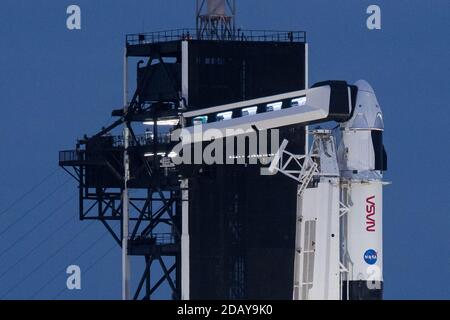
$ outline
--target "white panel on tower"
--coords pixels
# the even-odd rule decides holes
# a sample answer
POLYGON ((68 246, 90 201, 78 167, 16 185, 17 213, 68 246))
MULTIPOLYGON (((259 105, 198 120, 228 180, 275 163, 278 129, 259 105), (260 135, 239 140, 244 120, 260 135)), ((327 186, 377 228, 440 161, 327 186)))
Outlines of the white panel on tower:
POLYGON ((295 267, 294 274, 295 281, 294 288, 294 300, 338 300, 340 296, 339 267, 339 177, 330 177, 328 178, 322 178, 317 187, 306 189, 300 202, 300 215, 299 220, 300 226, 297 226, 295 267))

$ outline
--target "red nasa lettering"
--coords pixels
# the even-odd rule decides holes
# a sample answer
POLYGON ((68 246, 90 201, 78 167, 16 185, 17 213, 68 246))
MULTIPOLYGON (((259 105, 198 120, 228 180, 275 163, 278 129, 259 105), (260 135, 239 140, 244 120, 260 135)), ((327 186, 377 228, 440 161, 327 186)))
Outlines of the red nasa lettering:
POLYGON ((366 230, 369 232, 375 232, 375 221, 374 216, 376 212, 375 201, 374 202, 375 196, 371 196, 366 199, 366 230))

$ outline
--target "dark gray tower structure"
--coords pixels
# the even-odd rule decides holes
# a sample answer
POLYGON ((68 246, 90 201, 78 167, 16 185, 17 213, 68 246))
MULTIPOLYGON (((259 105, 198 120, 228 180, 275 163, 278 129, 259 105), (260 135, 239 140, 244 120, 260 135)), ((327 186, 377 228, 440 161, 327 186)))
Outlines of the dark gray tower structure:
MULTIPOLYGON (((142 274, 131 276, 132 299, 150 299, 164 283, 171 289, 173 299, 292 299, 297 184, 279 175, 262 177, 259 165, 171 165, 168 157, 175 143, 170 140, 170 132, 177 127, 182 112, 305 89, 308 85, 308 51, 305 32, 279 31, 237 31, 234 26, 235 5, 229 1, 198 1, 197 28, 127 35, 126 40, 125 75, 135 69, 137 81, 133 95, 128 97, 128 76, 124 76, 125 109, 113 110, 116 121, 93 136, 86 136, 78 142, 75 150, 60 152, 59 164, 79 182, 79 208, 81 220, 95 219, 105 225, 119 245, 124 234, 124 188, 126 179, 129 192, 128 256, 142 256, 145 264, 142 274), (122 134, 114 134, 121 125, 127 126, 130 135, 126 144, 122 134), (124 155, 125 150, 129 158, 129 180, 125 176, 124 155)), ((301 151, 305 146, 305 128, 300 125, 280 129, 280 140, 289 139, 291 147, 301 151)))

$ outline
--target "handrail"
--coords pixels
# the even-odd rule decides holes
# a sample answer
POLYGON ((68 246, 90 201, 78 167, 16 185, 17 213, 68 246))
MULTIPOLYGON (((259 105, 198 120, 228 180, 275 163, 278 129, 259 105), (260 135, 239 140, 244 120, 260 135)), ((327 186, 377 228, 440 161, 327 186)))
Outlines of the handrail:
MULTIPOLYGON (((197 33, 196 29, 184 28, 186 29, 177 29, 142 33, 128 34, 126 37, 126 41, 127 45, 137 45, 159 43, 172 41, 193 40, 217 40, 216 36, 205 33, 197 33)), ((306 32, 302 31, 286 31, 264 30, 236 30, 236 31, 219 40, 226 41, 239 41, 274 42, 295 42, 306 43, 306 32)))

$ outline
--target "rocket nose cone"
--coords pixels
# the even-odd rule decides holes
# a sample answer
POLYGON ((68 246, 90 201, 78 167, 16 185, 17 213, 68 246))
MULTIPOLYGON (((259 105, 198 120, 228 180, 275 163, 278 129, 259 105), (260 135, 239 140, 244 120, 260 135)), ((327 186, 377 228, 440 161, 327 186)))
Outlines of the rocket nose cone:
POLYGON ((374 94, 374 91, 370 84, 367 81, 363 80, 359 80, 355 83, 355 87, 356 85, 360 91, 363 91, 368 92, 374 94))

